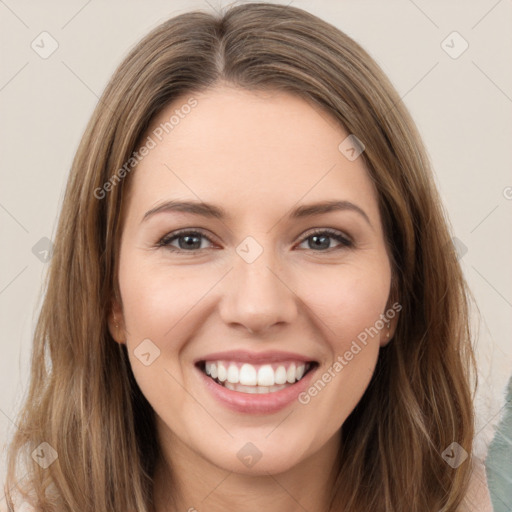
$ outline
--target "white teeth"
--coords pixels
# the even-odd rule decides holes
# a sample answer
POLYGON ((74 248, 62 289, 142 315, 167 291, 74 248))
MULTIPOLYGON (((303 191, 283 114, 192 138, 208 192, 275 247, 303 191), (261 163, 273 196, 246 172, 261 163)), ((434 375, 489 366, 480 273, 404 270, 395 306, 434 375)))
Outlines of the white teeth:
POLYGON ((239 383, 243 385, 251 386, 255 386, 257 383, 257 375, 256 370, 253 365, 247 364, 243 364, 240 370, 239 375, 239 383))
POLYGON ((286 370, 284 366, 279 366, 276 370, 274 376, 275 385, 276 384, 285 384, 287 381, 287 374, 286 370))
POLYGON ((274 386, 274 371, 270 365, 265 365, 260 367, 258 371, 258 386, 274 386))
POLYGON ((296 370, 295 363, 292 363, 288 369, 287 372, 287 382, 291 383, 295 382, 296 372, 296 370))
MULTIPOLYGON (((222 382, 226 381, 227 377, 227 372, 226 368, 223 363, 218 363, 217 366, 217 371, 218 373, 217 378, 222 382)), ((211 363, 214 364, 215 366, 215 363, 211 363)))
POLYGON ((230 365, 227 372, 227 381, 234 384, 239 382, 239 371, 237 366, 233 364, 230 364, 230 365))
POLYGON ((302 379, 309 364, 295 362, 278 365, 274 364, 254 365, 247 363, 241 364, 241 363, 221 361, 206 361, 204 367, 205 373, 215 380, 221 383, 228 383, 231 385, 239 385, 248 388, 252 386, 259 388, 254 391, 250 391, 242 390, 245 392, 269 392, 267 388, 273 388, 292 384, 302 379))

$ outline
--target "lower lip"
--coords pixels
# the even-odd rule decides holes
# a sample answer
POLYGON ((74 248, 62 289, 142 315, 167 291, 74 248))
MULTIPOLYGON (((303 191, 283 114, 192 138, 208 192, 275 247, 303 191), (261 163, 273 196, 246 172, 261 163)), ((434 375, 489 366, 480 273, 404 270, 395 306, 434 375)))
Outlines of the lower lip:
POLYGON ((306 390, 309 386, 317 367, 311 370, 298 382, 281 390, 270 393, 260 394, 255 394, 239 392, 231 390, 217 383, 198 368, 195 368, 200 374, 204 383, 213 396, 217 400, 224 406, 236 412, 244 413, 263 414, 268 414, 276 412, 286 407, 296 400, 299 394, 306 390))

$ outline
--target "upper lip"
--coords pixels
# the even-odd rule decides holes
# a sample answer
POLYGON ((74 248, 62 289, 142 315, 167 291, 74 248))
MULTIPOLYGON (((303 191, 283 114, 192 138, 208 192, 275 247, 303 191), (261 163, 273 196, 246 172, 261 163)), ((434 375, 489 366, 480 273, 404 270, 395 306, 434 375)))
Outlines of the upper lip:
POLYGON ((245 350, 233 350, 221 352, 211 353, 195 360, 195 364, 205 361, 224 361, 222 360, 253 363, 268 363, 286 361, 293 361, 316 362, 313 358, 296 353, 280 351, 275 351, 253 352, 245 350))

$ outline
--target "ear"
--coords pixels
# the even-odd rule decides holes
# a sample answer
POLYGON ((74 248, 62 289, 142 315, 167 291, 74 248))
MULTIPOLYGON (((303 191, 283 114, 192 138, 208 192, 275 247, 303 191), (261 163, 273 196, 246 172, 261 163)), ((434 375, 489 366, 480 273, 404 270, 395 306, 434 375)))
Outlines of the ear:
POLYGON ((124 317, 121 306, 117 300, 114 300, 110 309, 107 320, 108 326, 109 331, 113 339, 118 343, 123 344, 126 342, 126 338, 125 333, 126 333, 124 317))
POLYGON ((381 333, 380 346, 382 347, 387 345, 393 338, 395 334, 397 328, 399 316, 402 306, 399 301, 390 299, 387 304, 386 309, 382 316, 385 323, 384 327, 381 333))

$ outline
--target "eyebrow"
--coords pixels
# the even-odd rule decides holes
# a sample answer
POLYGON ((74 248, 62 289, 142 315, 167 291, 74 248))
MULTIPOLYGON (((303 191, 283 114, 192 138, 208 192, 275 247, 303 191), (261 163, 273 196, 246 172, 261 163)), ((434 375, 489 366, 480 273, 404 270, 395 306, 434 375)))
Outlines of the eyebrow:
MULTIPOLYGON (((142 222, 159 213, 176 211, 194 214, 209 218, 226 219, 231 218, 223 208, 209 203, 197 201, 183 201, 169 200, 153 208, 145 213, 142 222)), ((289 219, 296 219, 338 211, 352 211, 357 213, 364 218, 369 225, 373 227, 367 214, 362 208, 351 202, 343 200, 334 200, 314 203, 307 205, 302 205, 294 209, 288 216, 289 219)))

